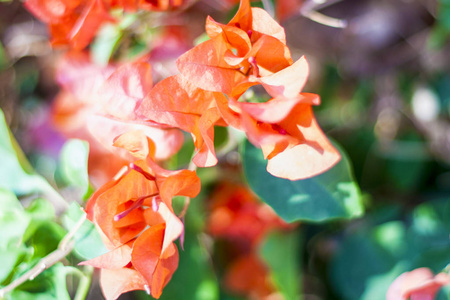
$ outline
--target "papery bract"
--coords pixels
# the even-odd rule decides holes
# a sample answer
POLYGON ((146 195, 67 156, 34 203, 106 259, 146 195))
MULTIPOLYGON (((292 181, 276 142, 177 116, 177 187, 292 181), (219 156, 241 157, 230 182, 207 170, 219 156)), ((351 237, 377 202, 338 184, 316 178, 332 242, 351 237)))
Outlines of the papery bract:
POLYGON ((214 139, 214 125, 224 125, 214 100, 226 98, 222 94, 209 92, 196 87, 179 74, 168 78, 158 83, 145 98, 138 111, 145 119, 164 125, 175 127, 191 133, 194 139, 194 144, 198 152, 193 159, 195 164, 202 167, 215 165, 217 161, 215 154, 213 139, 214 139))
POLYGON ((138 131, 132 131, 118 137, 115 141, 115 145, 131 152, 137 159, 122 175, 106 184, 93 194, 86 207, 87 216, 97 227, 105 239, 105 243, 112 251, 84 263, 97 267, 102 268, 102 277, 110 278, 114 274, 129 274, 130 278, 124 278, 113 285, 102 279, 102 288, 107 299, 116 299, 120 294, 130 290, 139 289, 148 289, 154 297, 158 298, 178 266, 178 250, 173 242, 181 236, 184 230, 183 222, 174 214, 172 207, 172 198, 176 195, 194 197, 200 192, 200 181, 194 171, 185 170, 175 171, 170 171, 162 169, 153 162, 154 146, 152 141, 144 134, 138 131))
MULTIPOLYGON (((286 45, 285 30, 262 9, 258 8, 251 8, 248 0, 243 0, 234 18, 226 25, 215 22, 212 18, 208 18, 206 25, 206 30, 211 39, 195 47, 180 57, 177 62, 180 72, 194 84, 203 89, 210 91, 222 92, 233 97, 237 98, 251 86, 263 82, 265 77, 270 76, 287 68, 292 68, 292 71, 287 71, 277 77, 282 79, 272 83, 268 80, 263 85, 273 97, 280 96, 289 96, 284 93, 284 89, 293 82, 301 81, 308 76, 301 66, 303 62, 293 65, 289 50, 286 45), (287 79, 287 83, 282 81, 287 79)), ((301 82, 298 86, 302 87, 301 82)))
POLYGON ((231 100, 217 103, 222 116, 227 123, 246 132, 248 138, 253 144, 262 149, 264 156, 268 161, 267 171, 275 176, 293 180, 308 178, 319 174, 327 170, 339 161, 340 155, 328 140, 318 125, 312 111, 311 105, 320 103, 316 94, 303 93, 294 98, 275 98, 263 103, 244 103, 231 100))
POLYGON ((155 159, 160 160, 169 158, 180 149, 183 141, 183 134, 178 130, 149 124, 139 120, 136 111, 147 93, 152 89, 151 67, 148 63, 140 61, 119 66, 114 65, 98 66, 90 62, 87 54, 71 52, 65 56, 60 65, 57 75, 58 81, 64 89, 57 98, 53 105, 53 118, 58 129, 67 136, 88 139, 91 143, 92 153, 117 154, 123 158, 111 159, 113 161, 118 159, 122 163, 123 159, 131 160, 126 151, 122 151, 112 146, 114 138, 128 131, 141 130, 156 142, 155 159))

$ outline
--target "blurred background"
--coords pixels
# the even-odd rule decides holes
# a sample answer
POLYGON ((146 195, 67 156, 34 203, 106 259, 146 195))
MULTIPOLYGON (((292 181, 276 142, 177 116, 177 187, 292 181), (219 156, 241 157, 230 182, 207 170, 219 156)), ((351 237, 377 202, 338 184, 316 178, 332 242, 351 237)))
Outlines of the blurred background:
MULTIPOLYGON (((320 94, 322 102, 314 111, 324 131, 345 149, 353 166, 355 178, 364 196, 366 215, 353 221, 334 221, 321 224, 302 223, 289 226, 274 221, 261 232, 273 232, 269 237, 260 237, 260 233, 223 233, 212 224, 209 218, 221 204, 215 191, 228 184, 239 184, 235 178, 241 178, 239 163, 232 159, 223 160, 218 167, 199 171, 204 187, 198 201, 192 201, 187 219, 187 248, 181 253, 179 269, 161 299, 269 299, 284 299, 259 281, 240 287, 226 279, 230 261, 238 261, 242 249, 258 248, 267 265, 278 264, 267 259, 283 252, 277 244, 293 242, 292 262, 297 268, 289 273, 289 263, 276 274, 294 274, 287 279, 303 299, 383 299, 387 289, 394 279, 403 272, 422 267, 429 267, 436 273, 444 269, 450 261, 450 0, 390 0, 266 1, 251 4, 266 7, 284 27, 294 61, 304 54, 312 69, 305 91, 320 94), (278 236, 276 230, 291 232, 287 236, 278 236), (264 246, 253 246, 253 238, 264 246)), ((0 106, 14 135, 35 169, 53 183, 59 153, 67 136, 52 123, 52 104, 60 89, 55 80, 55 69, 65 47, 52 48, 46 26, 31 15, 20 1, 1 0, 0 9, 0 106)), ((138 14, 133 19, 103 26, 94 41, 91 52, 96 62, 104 65, 110 60, 122 61, 148 53, 153 68, 155 82, 176 73, 174 60, 202 37, 206 15, 225 24, 237 10, 236 1, 204 0, 191 2, 183 10, 169 13, 150 12, 138 14)), ((235 275, 250 269, 249 274, 266 272, 259 269, 259 261, 250 266, 238 266, 235 275)), ((243 192, 236 196, 235 211, 239 211, 250 197, 243 192)), ((124 294, 120 299, 146 299, 144 293, 124 294)), ((93 285, 89 299, 101 299, 99 288, 93 285)), ((448 288, 439 294, 440 299, 450 299, 448 288)), ((255 217, 252 224, 267 219, 255 217)))

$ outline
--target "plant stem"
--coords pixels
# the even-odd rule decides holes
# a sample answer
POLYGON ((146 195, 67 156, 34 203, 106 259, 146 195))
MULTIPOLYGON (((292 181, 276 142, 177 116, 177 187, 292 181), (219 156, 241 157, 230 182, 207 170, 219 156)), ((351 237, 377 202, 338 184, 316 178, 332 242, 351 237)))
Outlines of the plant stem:
POLYGON ((74 300, 84 300, 88 294, 91 282, 92 275, 94 268, 91 266, 84 266, 83 271, 83 275, 80 279, 77 290, 75 295, 74 300))
POLYGON ((86 214, 83 214, 81 218, 77 222, 74 227, 70 230, 60 242, 57 249, 49 254, 43 258, 31 269, 5 287, 0 290, 0 299, 4 297, 8 292, 10 292, 23 283, 29 280, 33 280, 35 278, 41 273, 52 266, 56 263, 61 260, 70 253, 73 249, 75 243, 72 239, 75 234, 80 228, 86 218, 86 214))
POLYGON ((307 1, 302 7, 300 11, 301 15, 311 20, 326 26, 337 28, 345 28, 347 25, 347 21, 330 17, 318 12, 317 10, 322 9, 336 3, 342 0, 332 0, 328 1, 324 0, 313 0, 311 1, 307 1))

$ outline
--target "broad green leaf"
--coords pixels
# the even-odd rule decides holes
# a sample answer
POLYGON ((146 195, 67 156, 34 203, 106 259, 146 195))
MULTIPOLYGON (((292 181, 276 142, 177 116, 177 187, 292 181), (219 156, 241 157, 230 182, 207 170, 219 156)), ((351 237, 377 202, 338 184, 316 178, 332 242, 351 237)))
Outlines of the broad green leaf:
POLYGON ((260 249, 260 254, 270 271, 272 280, 280 293, 284 296, 284 299, 302 299, 301 294, 300 257, 301 259, 300 242, 298 232, 294 231, 295 232, 285 233, 276 232, 269 235, 261 246, 260 249))
POLYGON ((54 222, 50 221, 40 221, 37 225, 35 230, 33 234, 27 242, 33 249, 33 254, 31 258, 32 260, 34 259, 38 260, 52 252, 57 249, 60 242, 66 233, 66 232, 61 226, 54 222))
POLYGON ((91 51, 94 62, 100 65, 107 65, 109 61, 113 55, 118 46, 120 41, 123 37, 123 32, 118 27, 113 24, 107 24, 102 27, 97 36, 91 47, 91 51))
POLYGON ((13 193, 6 190, 0 188, 0 250, 8 248, 9 245, 19 245, 22 243, 24 234, 31 220, 30 216, 26 213, 22 206, 13 193))
POLYGON ((34 172, 19 147, 16 141, 10 132, 3 113, 0 109, 0 186, 12 191, 18 196, 33 194, 42 194, 55 205, 58 210, 63 210, 67 205, 65 201, 44 178, 34 172))
POLYGON ((72 139, 65 143, 61 151, 60 158, 60 167, 59 165, 60 174, 64 182, 68 185, 78 187, 82 192, 85 196, 89 189, 88 166, 89 144, 85 141, 80 140, 76 139, 72 139))
MULTIPOLYGON (((88 260, 101 255, 108 251, 105 247, 100 236, 95 227, 89 220, 85 220, 80 229, 76 233, 74 237, 75 241, 74 252, 77 256, 84 260, 88 260)), ((78 203, 75 202, 70 205, 70 207, 62 217, 62 222, 67 230, 70 231, 78 222, 85 212, 84 213, 78 203)))
POLYGON ((361 216, 364 210, 360 191, 358 186, 353 177, 349 160, 344 152, 335 144, 342 156, 341 161, 331 169, 320 175, 304 180, 292 181, 275 177, 270 174, 266 171, 266 167, 267 163, 264 159, 262 152, 247 141, 246 141, 243 148, 243 162, 245 175, 250 186, 255 193, 265 202, 273 208, 278 215, 288 222, 292 222, 300 220, 315 222, 322 222, 334 219, 353 218, 361 216))
POLYGON ((6 285, 5 280, 11 276, 11 272, 13 271, 15 267, 23 258, 29 251, 24 247, 19 247, 16 245, 11 245, 6 249, 0 249, 0 262, 1 266, 0 271, 0 285, 6 285))
POLYGON ((49 201, 46 200, 42 198, 38 198, 34 200, 33 200, 27 208, 26 206, 26 211, 30 216, 33 220, 54 220, 56 216, 55 217, 55 212, 54 208, 49 201))
MULTIPOLYGON (((371 238, 369 232, 362 232, 348 237, 343 241, 337 254, 332 261, 331 276, 331 282, 342 299, 354 300, 361 299, 361 295, 365 292, 369 281, 373 278, 379 277, 380 278, 386 274, 389 274, 391 270, 395 265, 396 261, 391 255, 371 238)), ((389 285, 385 285, 381 287, 378 285, 378 289, 385 294, 389 285)), ((407 269, 399 269, 393 278, 399 275, 407 269)))
POLYGON ((38 198, 31 202, 29 206, 26 208, 26 212, 31 219, 27 228, 23 236, 23 241, 28 241, 35 233, 38 228, 44 223, 51 223, 55 221, 55 211, 51 203, 42 198, 38 198))
MULTIPOLYGON (((398 220, 388 221, 375 226, 370 225, 375 223, 372 214, 362 221, 354 233, 348 232, 344 238, 335 256, 332 260, 330 274, 332 284, 339 295, 344 299, 360 299, 364 300, 383 299, 389 286, 395 278, 404 272, 423 267, 429 268, 435 273, 442 271, 447 265, 450 260, 450 242, 448 236, 450 229, 450 200, 442 199, 426 202, 416 207, 410 214, 410 221, 398 220)), ((449 299, 441 292, 437 299, 449 299)))

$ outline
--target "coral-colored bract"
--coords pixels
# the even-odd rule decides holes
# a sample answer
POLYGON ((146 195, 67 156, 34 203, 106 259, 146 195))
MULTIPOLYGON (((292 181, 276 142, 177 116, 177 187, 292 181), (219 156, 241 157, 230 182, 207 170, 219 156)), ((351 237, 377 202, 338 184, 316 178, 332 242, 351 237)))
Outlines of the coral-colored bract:
POLYGON ((160 168, 152 161, 153 147, 152 142, 142 132, 128 132, 116 140, 116 145, 124 148, 136 156, 138 160, 131 164, 123 175, 100 188, 90 199, 86 208, 88 217, 96 226, 105 238, 105 243, 112 251, 83 263, 102 268, 102 288, 107 299, 115 299, 124 292, 137 289, 146 289, 150 291, 153 297, 159 298, 164 287, 169 281, 178 265, 178 251, 174 241, 180 237, 184 230, 183 222, 174 214, 172 207, 172 198, 177 195, 194 197, 200 192, 200 181, 195 172, 186 170, 178 171, 168 171, 160 168), (129 274, 120 283, 112 285, 107 278, 122 274, 129 274), (136 146, 148 143, 145 147, 136 146))

